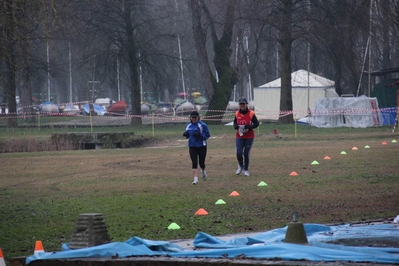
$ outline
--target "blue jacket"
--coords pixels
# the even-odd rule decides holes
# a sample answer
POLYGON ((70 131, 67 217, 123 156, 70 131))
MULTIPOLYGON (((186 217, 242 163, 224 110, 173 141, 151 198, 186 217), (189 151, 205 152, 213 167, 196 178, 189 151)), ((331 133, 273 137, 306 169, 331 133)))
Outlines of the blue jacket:
POLYGON ((203 122, 199 120, 197 123, 191 123, 187 124, 185 133, 184 134, 188 140, 188 146, 191 147, 199 147, 206 146, 207 144, 207 139, 209 139, 210 135, 210 133, 207 125, 203 122))

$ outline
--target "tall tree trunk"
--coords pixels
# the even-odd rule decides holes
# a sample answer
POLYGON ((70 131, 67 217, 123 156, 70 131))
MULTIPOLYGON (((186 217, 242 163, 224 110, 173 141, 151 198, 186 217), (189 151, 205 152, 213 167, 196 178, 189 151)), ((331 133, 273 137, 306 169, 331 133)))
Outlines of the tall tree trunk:
POLYGON ((227 6, 226 19, 224 26, 224 31, 222 36, 220 40, 213 38, 214 44, 214 50, 215 54, 214 59, 214 64, 218 74, 219 79, 219 83, 214 82, 214 97, 210 100, 209 109, 212 110, 220 110, 220 112, 214 112, 208 114, 210 115, 219 115, 220 119, 216 120, 215 123, 220 123, 234 87, 238 80, 237 73, 236 69, 231 66, 230 62, 230 58, 232 54, 232 49, 230 48, 232 41, 233 28, 234 18, 234 13, 235 5, 234 1, 229 1, 227 6))
POLYGON ((5 17, 6 24, 4 28, 5 32, 6 43, 5 64, 5 86, 4 88, 8 106, 9 115, 7 118, 7 128, 14 128, 18 127, 17 120, 16 111, 16 80, 15 82, 16 70, 15 62, 14 37, 15 24, 14 15, 14 5, 12 0, 6 0, 5 4, 6 6, 6 19, 5 17))
MULTIPOLYGON (((387 69, 391 68, 391 53, 390 36, 394 36, 396 35, 392 35, 392 26, 388 18, 388 16, 382 16, 383 25, 385 25, 384 29, 382 30, 383 40, 382 62, 382 69, 387 69)), ((380 3, 383 8, 383 10, 387 10, 388 12, 392 12, 390 6, 390 1, 381 1, 380 3)))
POLYGON ((339 97, 340 96, 343 94, 342 91, 341 83, 342 77, 341 65, 337 60, 333 60, 334 64, 335 73, 334 78, 335 85, 335 89, 339 97))
POLYGON ((233 89, 238 80, 237 70, 230 65, 230 57, 232 53, 231 49, 230 49, 234 24, 235 1, 229 1, 227 2, 223 33, 220 39, 217 38, 217 34, 209 11, 203 0, 191 0, 191 7, 193 24, 194 38, 196 48, 199 61, 202 78, 205 85, 208 96, 210 99, 209 106, 209 110, 206 115, 213 116, 214 120, 208 123, 216 124, 220 124, 233 89), (219 78, 219 82, 217 82, 211 72, 206 52, 204 30, 201 24, 201 13, 203 12, 210 26, 209 28, 213 43, 214 53, 214 58, 213 62, 219 78))
POLYGON ((22 108, 21 110, 23 119, 25 119, 31 122, 35 122, 35 116, 33 115, 32 96, 32 92, 30 76, 30 70, 28 66, 27 66, 22 69, 21 74, 20 85, 21 89, 21 96, 20 101, 22 108))
POLYGON ((141 94, 139 80, 139 61, 137 52, 136 47, 136 42, 134 36, 134 32, 133 23, 131 17, 130 6, 126 5, 125 19, 125 23, 127 39, 127 44, 128 62, 130 75, 131 87, 131 100, 132 112, 131 125, 142 125, 141 110, 141 94))
POLYGON ((214 78, 211 71, 209 64, 207 53, 204 33, 202 28, 201 15, 202 12, 199 0, 191 0, 190 5, 191 6, 192 20, 193 35, 195 42, 195 44, 198 60, 200 72, 202 77, 206 92, 209 98, 213 98, 214 92, 213 82, 214 78))
POLYGON ((139 65, 136 53, 133 44, 129 46, 128 56, 129 64, 130 79, 131 83, 131 98, 132 112, 131 125, 140 125, 142 124, 141 113, 141 96, 139 80, 139 73, 138 71, 139 65))
MULTIPOLYGON (((25 119, 31 122, 35 122, 35 117, 33 114, 32 98, 31 75, 31 70, 29 64, 27 60, 23 60, 22 64, 23 64, 21 72, 21 76, 19 84, 20 84, 20 88, 21 94, 20 103, 23 108, 21 110, 23 119, 25 119)), ((28 55, 29 46, 27 38, 24 38, 21 43, 22 47, 23 54, 28 55)))
MULTIPOLYGON (((282 21, 280 33, 281 35, 280 44, 281 44, 280 67, 281 78, 280 105, 280 111, 289 112, 293 110, 292 94, 291 73, 291 61, 292 39, 291 27, 292 19, 292 4, 291 0, 283 0, 284 8, 284 13, 282 21)), ((293 123, 294 121, 292 112, 288 116, 283 113, 279 118, 278 122, 283 123, 293 123)))

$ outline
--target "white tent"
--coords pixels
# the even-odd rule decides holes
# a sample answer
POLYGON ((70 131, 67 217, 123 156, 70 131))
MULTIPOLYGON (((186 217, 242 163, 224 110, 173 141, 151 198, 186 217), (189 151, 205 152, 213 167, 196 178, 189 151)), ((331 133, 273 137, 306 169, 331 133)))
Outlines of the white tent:
POLYGON ((383 119, 378 107, 378 103, 377 98, 371 98, 364 96, 354 97, 345 98, 341 97, 331 98, 321 98, 317 100, 315 109, 312 112, 311 116, 303 119, 306 119, 312 126, 325 128, 338 127, 348 127, 361 128, 377 126, 381 126, 382 119, 383 119))
MULTIPOLYGON (((335 82, 305 70, 298 70, 298 71, 291 73, 293 109, 295 120, 304 117, 308 114, 308 108, 313 109, 315 108, 316 100, 319 98, 323 98, 338 97, 338 96, 335 90, 335 82)), ((258 117, 263 119, 278 120, 280 112, 280 100, 281 78, 275 80, 255 88, 254 89, 254 99, 258 117)))

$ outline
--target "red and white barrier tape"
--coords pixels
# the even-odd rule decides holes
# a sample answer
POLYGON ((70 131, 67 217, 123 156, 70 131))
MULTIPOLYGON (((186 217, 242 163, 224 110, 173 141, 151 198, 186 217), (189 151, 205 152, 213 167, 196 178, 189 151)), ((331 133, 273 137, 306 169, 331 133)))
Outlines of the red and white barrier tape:
MULTIPOLYGON (((315 110, 311 111, 311 116, 314 117, 326 116, 347 115, 374 114, 375 116, 378 112, 393 113, 399 113, 395 108, 367 109, 363 108, 337 108, 333 109, 319 110, 315 110)), ((130 118, 134 117, 149 118, 155 118, 163 120, 170 120, 174 121, 183 120, 187 120, 188 116, 184 115, 188 111, 182 111, 178 112, 158 113, 144 115, 135 115, 115 113, 110 112, 103 116, 95 116, 105 118, 120 117, 125 117, 130 118)), ((31 117, 35 117, 39 115, 42 117, 50 116, 77 117, 86 117, 88 116, 80 113, 66 112, 54 113, 42 112, 38 113, 34 112, 24 112, 20 113, 14 113, 0 114, 0 119, 5 118, 16 118, 21 117, 26 118, 31 117)), ((256 110, 256 114, 265 117, 283 117, 292 114, 295 116, 299 115, 308 114, 308 110, 284 111, 256 110)), ((202 116, 202 120, 214 120, 231 121, 236 111, 218 110, 206 110, 207 113, 215 112, 219 113, 214 115, 202 116), (226 118, 226 116, 231 115, 231 118, 226 118)), ((399 117, 396 117, 395 125, 396 123, 399 117)), ((83 104, 88 102, 79 102, 83 104)))

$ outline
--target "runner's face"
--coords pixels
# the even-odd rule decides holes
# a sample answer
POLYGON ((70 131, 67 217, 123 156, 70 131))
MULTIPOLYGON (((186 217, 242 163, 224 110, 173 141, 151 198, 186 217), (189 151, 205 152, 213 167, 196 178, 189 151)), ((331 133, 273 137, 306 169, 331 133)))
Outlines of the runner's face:
POLYGON ((244 103, 240 103, 239 105, 240 109, 245 110, 246 108, 246 104, 244 103))

